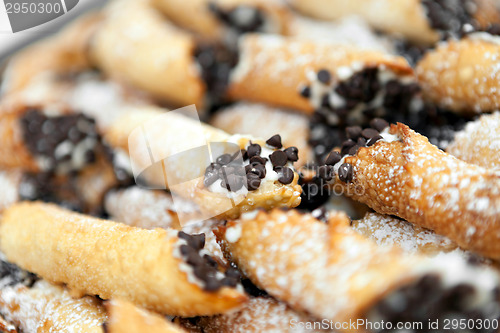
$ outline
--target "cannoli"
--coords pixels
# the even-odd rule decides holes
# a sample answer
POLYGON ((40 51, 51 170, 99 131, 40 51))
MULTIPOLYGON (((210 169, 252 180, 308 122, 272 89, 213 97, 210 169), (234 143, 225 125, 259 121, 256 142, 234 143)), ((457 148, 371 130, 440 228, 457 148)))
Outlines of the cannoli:
POLYGON ((169 322, 165 318, 158 315, 137 307, 133 304, 127 301, 119 300, 112 300, 105 303, 105 305, 108 315, 108 319, 105 324, 105 333, 137 333, 141 332, 156 333, 180 333, 185 332, 183 329, 169 322))
POLYGON ((492 1, 488 0, 469 0, 449 1, 441 0, 437 1, 421 0, 388 1, 370 0, 356 0, 352 1, 330 0, 292 0, 291 3, 294 8, 305 14, 321 19, 332 20, 351 15, 360 16, 376 29, 391 34, 405 37, 415 43, 430 45, 445 37, 452 36, 459 36, 465 32, 475 29, 487 28, 490 24, 499 21, 499 15, 492 1))
POLYGON ((131 227, 123 224, 101 220, 71 212, 50 204, 36 203, 21 203, 12 206, 4 212, 0 229, 0 246, 9 261, 52 282, 65 283, 70 289, 93 295, 99 295, 102 299, 119 298, 129 300, 140 306, 166 314, 188 316, 219 314, 237 308, 246 301, 246 297, 238 288, 239 275, 231 268, 219 272, 217 263, 203 251, 204 235, 190 236, 182 232, 161 229, 149 230, 131 227))
POLYGON ((89 68, 90 64, 87 52, 89 40, 95 31, 99 26, 102 16, 98 13, 91 13, 80 18, 64 29, 59 34, 37 43, 29 46, 13 56, 8 63, 3 76, 2 85, 1 89, 3 94, 8 94, 22 89, 28 85, 37 76, 48 72, 65 74, 78 72, 89 68))
POLYGON ((388 127, 386 122, 379 120, 372 123, 373 128, 363 129, 354 127, 346 129, 350 138, 342 144, 341 152, 332 152, 325 162, 329 179, 334 178, 333 186, 343 189, 345 194, 367 205, 379 213, 397 216, 422 227, 430 229, 449 238, 465 249, 493 259, 500 258, 500 248, 497 241, 500 234, 498 227, 500 215, 500 174, 488 169, 461 161, 430 144, 427 139, 400 123, 388 127))
POLYGON ((284 2, 277 0, 217 0, 213 1, 205 0, 172 1, 167 0, 152 0, 153 5, 162 11, 172 21, 182 27, 194 32, 207 39, 223 41, 229 44, 235 42, 235 37, 244 33, 253 32, 281 34, 286 34, 288 21, 290 20, 291 12, 284 2))
POLYGON ((379 245, 384 246, 390 245, 391 246, 397 245, 401 247, 404 252, 410 254, 420 254, 430 256, 434 256, 441 253, 446 253, 458 250, 457 245, 447 237, 436 234, 429 230, 394 217, 375 213, 368 213, 361 219, 357 220, 353 220, 351 224, 352 228, 364 236, 373 240, 379 245))
POLYGON ((460 159, 469 163, 474 164, 491 169, 500 169, 500 112, 496 112, 490 115, 483 115, 476 121, 468 123, 464 129, 456 134, 453 140, 446 150, 450 154, 460 159))
POLYGON ((236 134, 232 136, 222 131, 196 121, 176 112, 170 112, 160 117, 158 109, 150 108, 127 114, 114 124, 105 137, 112 147, 128 151, 134 168, 144 176, 135 177, 138 182, 169 189, 177 195, 196 203, 206 217, 236 217, 242 212, 257 208, 294 207, 300 203, 301 187, 297 184, 298 176, 293 167, 293 162, 298 161, 298 149, 294 147, 283 148, 280 136, 276 135, 266 141, 236 134))
POLYGON ((276 133, 280 133, 284 145, 297 147, 299 151, 299 159, 296 164, 297 168, 312 160, 310 148, 307 142, 309 130, 309 122, 308 118, 301 114, 288 110, 272 107, 264 104, 256 104, 240 102, 220 110, 215 115, 210 122, 213 126, 233 134, 240 133, 249 134, 256 137, 271 137, 276 133))
POLYGON ((105 11, 105 17, 104 21, 92 40, 90 51, 91 56, 95 65, 109 76, 128 83, 147 92, 160 99, 175 105, 185 106, 191 104, 202 107, 205 90, 205 85, 202 79, 202 74, 194 58, 196 45, 193 37, 186 32, 180 30, 162 18, 161 14, 150 7, 148 1, 114 1, 105 11))
POLYGON ((180 318, 176 320, 183 326, 187 328, 189 332, 204 333, 249 333, 272 332, 278 333, 293 332, 334 332, 326 329, 322 330, 321 322, 316 322, 304 315, 298 313, 289 308, 286 304, 269 297, 256 297, 250 299, 241 310, 228 314, 209 317, 188 318, 184 319, 180 318), (317 327, 320 329, 309 329, 305 327, 317 327))
POLYGON ((53 285, 46 281, 40 280, 31 287, 21 284, 17 284, 0 289, 0 311, 5 317, 8 320, 14 324, 23 332, 61 332, 104 333, 102 325, 106 319, 106 313, 99 300, 95 298, 87 296, 80 298, 73 298, 68 291, 61 287, 53 285))
POLYGON ((71 114, 67 111, 53 114, 50 109, 26 107, 20 107, 12 110, 8 108, 0 110, 0 135, 2 142, 0 149, 0 168, 18 168, 30 172, 54 172, 60 174, 66 174, 74 171, 78 171, 95 161, 96 153, 100 146, 100 139, 95 127, 95 121, 81 114, 71 114))
POLYGON ((413 71, 404 58, 390 55, 375 51, 364 50, 348 45, 335 45, 275 36, 246 35, 240 40, 239 51, 239 62, 231 73, 228 90, 229 97, 236 100, 243 99, 300 110, 308 115, 319 110, 325 115, 325 121, 330 124, 338 124, 344 122, 361 122, 364 118, 384 114, 384 110, 399 112, 406 107, 418 91, 413 75, 413 71))
POLYGON ((442 107, 462 114, 487 112, 497 110, 500 106, 500 93, 498 89, 498 82, 497 59, 500 53, 500 48, 498 44, 499 38, 484 32, 471 34, 460 40, 452 40, 439 44, 435 50, 428 52, 418 64, 416 71, 425 99, 442 107))
MULTIPOLYGON (((499 315, 498 292, 498 275, 488 268, 470 265, 459 257, 448 258, 444 261, 403 254, 397 247, 381 247, 351 229, 347 217, 342 213, 331 214, 327 225, 308 214, 302 215, 295 210, 285 211, 276 209, 269 213, 261 212, 244 215, 241 220, 230 222, 216 231, 224 252, 235 262, 244 275, 273 296, 284 301, 296 310, 305 311, 318 318, 331 320, 338 323, 366 319, 370 321, 401 322, 426 322, 430 319, 441 319, 451 315, 461 318, 471 318, 468 311, 474 311, 481 318, 495 318, 499 315), (471 289, 471 293, 462 291, 471 289)), ((361 324, 356 331, 370 330, 361 324)), ((347 331, 353 327, 342 327, 338 330, 347 331)))

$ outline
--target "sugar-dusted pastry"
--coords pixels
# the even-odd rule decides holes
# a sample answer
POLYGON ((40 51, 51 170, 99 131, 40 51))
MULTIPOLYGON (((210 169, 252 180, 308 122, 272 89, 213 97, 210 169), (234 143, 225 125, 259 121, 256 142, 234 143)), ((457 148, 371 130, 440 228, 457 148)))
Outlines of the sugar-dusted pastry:
POLYGON ((338 0, 290 0, 292 6, 303 13, 321 19, 333 20, 352 15, 360 16, 376 29, 387 33, 404 37, 416 43, 431 45, 441 38, 449 36, 456 36, 475 28, 487 28, 491 23, 499 21, 499 15, 492 1, 488 0, 465 0, 453 1, 439 0, 435 1, 425 0, 401 0, 397 1, 363 0, 346 1, 338 0))
POLYGON ((500 38, 485 32, 472 33, 461 40, 451 40, 441 43, 433 50, 428 52, 418 64, 416 71, 424 96, 427 100, 440 106, 462 114, 488 112, 496 110, 500 107, 500 92, 498 88, 499 74, 497 69, 498 63, 497 59, 500 55, 500 47, 499 42, 500 38))
POLYGON ((331 124, 360 121, 366 116, 383 115, 385 110, 398 111, 407 107, 413 96, 418 92, 412 70, 404 58, 376 51, 361 49, 351 45, 339 45, 277 36, 249 34, 241 38, 239 46, 239 61, 232 71, 229 79, 228 96, 235 100, 242 99, 295 109, 310 114, 320 109, 325 115, 326 121, 331 124))
POLYGON ((77 72, 87 69, 90 67, 87 51, 89 40, 95 31, 99 27, 101 16, 99 13, 90 13, 79 18, 56 35, 29 46, 13 56, 8 63, 2 78, 2 93, 7 94, 15 91, 19 91, 29 84, 32 79, 45 72, 53 72, 65 75, 65 74, 77 72))
POLYGON ((153 95, 158 98, 171 104, 183 106, 192 104, 202 107, 205 89, 200 70, 195 60, 194 56, 196 45, 193 37, 186 32, 180 30, 164 19, 160 13, 150 6, 149 1, 124 0, 112 2, 105 10, 105 19, 92 40, 90 51, 91 56, 95 65, 109 76, 126 82, 153 95))
MULTIPOLYGON (((395 323, 400 321, 427 322, 430 317, 442 319, 452 314, 457 317, 467 319, 471 310, 482 318, 494 318, 499 314, 498 295, 499 278, 495 272, 487 268, 471 265, 459 257, 449 257, 446 261, 403 254, 399 248, 380 246, 351 229, 347 216, 341 213, 331 213, 327 224, 319 221, 309 214, 302 214, 294 210, 285 211, 276 209, 268 213, 262 211, 245 215, 238 221, 229 222, 216 232, 225 253, 252 282, 273 296, 286 302, 294 309, 307 312, 316 317, 342 323, 362 319, 395 323), (472 291, 463 293, 463 289, 472 291)), ((351 327, 343 327, 344 332, 351 327)), ((358 330, 366 328, 362 325, 358 330)))
POLYGON ((5 333, 18 333, 18 332, 15 326, 6 320, 1 316, 0 317, 0 330, 5 333))
POLYGON ((19 328, 23 332, 37 332, 41 333, 58 332, 70 333, 71 332, 94 333, 104 333, 102 325, 106 319, 106 313, 99 300, 93 297, 87 296, 80 298, 73 298, 68 291, 62 287, 54 285, 44 280, 39 280, 32 286, 27 286, 23 284, 19 284, 3 287, 0 291, 0 311, 5 317, 9 321, 19 328))
POLYGON ((208 39, 235 43, 235 37, 243 33, 254 32, 282 34, 287 34, 287 25, 292 14, 284 2, 277 0, 189 0, 185 1, 175 0, 153 0, 152 4, 164 13, 171 20, 180 26, 208 39))
POLYGON ((460 159, 469 163, 479 165, 491 169, 500 169, 500 112, 496 112, 488 115, 483 115, 475 121, 468 123, 464 129, 456 134, 454 139, 446 149, 448 153, 460 159))
POLYGON ((446 253, 454 251, 458 249, 457 245, 447 237, 436 234, 429 230, 394 217, 371 212, 366 214, 362 219, 352 221, 351 226, 358 232, 364 236, 373 240, 381 246, 388 245, 392 246, 396 245, 402 248, 405 253, 412 254, 420 254, 429 256, 433 256, 442 253, 446 253))
POLYGON ((219 272, 217 263, 203 251, 204 243, 204 234, 192 236, 173 230, 158 229, 152 230, 140 229, 71 212, 50 204, 36 203, 22 203, 12 206, 4 212, 0 229, 0 247, 9 261, 52 282, 64 283, 71 289, 92 295, 99 295, 102 299, 119 298, 129 300, 140 306, 166 314, 188 316, 219 314, 237 308, 246 301, 246 297, 238 286, 239 276, 231 269, 219 272))
POLYGON ((136 333, 140 332, 157 333, 180 333, 185 332, 183 329, 167 321, 167 319, 159 315, 137 307, 132 303, 128 301, 114 299, 105 303, 108 318, 105 324, 105 333, 136 333))
POLYGON ((244 102, 240 102, 219 110, 211 120, 212 125, 229 133, 234 133, 249 134, 255 137, 267 138, 272 136, 277 133, 280 133, 284 146, 297 146, 299 153, 299 159, 296 164, 297 168, 312 160, 310 148, 307 142, 309 133, 309 119, 302 114, 289 110, 278 108, 263 104, 257 104, 244 102))
POLYGON ((237 217, 240 213, 258 208, 295 207, 300 203, 301 187, 297 184, 298 176, 292 165, 298 160, 298 149, 294 147, 283 148, 280 136, 276 134, 267 141, 237 134, 232 135, 178 113, 170 112, 160 117, 161 109, 151 107, 138 109, 125 115, 112 126, 105 137, 112 147, 128 152, 135 170, 142 173, 138 181, 161 188, 168 188, 176 194, 197 204, 206 217, 237 217))
POLYGON ((321 322, 316 322, 305 315, 298 313, 291 309, 284 303, 276 300, 270 297, 256 297, 250 299, 241 310, 231 313, 218 316, 178 319, 181 325, 187 328, 189 332, 204 333, 249 333, 272 332, 278 333, 293 332, 301 333, 326 332, 333 332, 333 330, 310 329, 307 327, 324 327, 328 325, 321 326, 321 322))
POLYGON ((92 119, 80 114, 51 115, 44 110, 36 109, 28 109, 23 112, 15 113, 0 113, 0 135, 2 142, 0 149, 0 166, 6 168, 18 168, 33 172, 48 171, 62 174, 80 170, 94 161, 99 144, 99 136, 95 128, 95 124, 92 119))
POLYGON ((375 128, 347 128, 350 138, 343 143, 340 153, 332 152, 326 161, 329 175, 335 179, 334 186, 343 188, 345 194, 369 206, 379 213, 398 216, 410 222, 432 230, 451 239, 463 248, 494 259, 500 258, 500 248, 498 241, 500 234, 500 173, 462 161, 442 151, 428 142, 426 138, 400 123, 386 127, 387 123, 380 121, 372 123, 375 128))

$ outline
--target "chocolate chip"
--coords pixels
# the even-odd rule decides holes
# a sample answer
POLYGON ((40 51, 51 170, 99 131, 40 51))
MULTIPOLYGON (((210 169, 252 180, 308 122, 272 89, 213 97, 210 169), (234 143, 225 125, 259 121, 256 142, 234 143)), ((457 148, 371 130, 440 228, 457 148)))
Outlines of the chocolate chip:
POLYGON ((253 173, 249 173, 248 175, 247 173, 247 187, 248 191, 252 191, 256 190, 260 187, 261 181, 261 180, 258 175, 257 175, 253 173))
POLYGON ((205 262, 205 260, 201 257, 200 256, 198 252, 194 251, 192 251, 185 255, 185 262, 192 266, 199 266, 204 264, 205 262))
POLYGON ((227 180, 225 183, 227 189, 233 192, 237 191, 243 187, 246 181, 246 177, 234 174, 230 174, 227 176, 227 180))
POLYGON ((208 173, 206 171, 204 181, 204 186, 207 187, 208 187, 214 183, 219 179, 219 175, 218 172, 208 173))
POLYGON ((180 238, 186 240, 187 244, 191 247, 197 250, 203 249, 205 244, 205 235, 204 233, 191 235, 186 233, 182 231, 179 231, 178 236, 180 238))
POLYGON ((226 165, 230 163, 232 159, 230 154, 223 154, 216 159, 216 163, 218 163, 220 165, 226 165))
POLYGON ((306 98, 309 98, 311 95, 311 90, 309 86, 304 86, 300 91, 300 95, 306 98))
POLYGON ((276 134, 266 141, 266 145, 267 144, 272 147, 279 149, 282 148, 281 136, 278 134, 276 134))
POLYGON ((342 156, 348 154, 349 150, 354 146, 356 145, 356 142, 351 139, 347 139, 349 140, 344 141, 341 147, 341 154, 342 156))
POLYGON ((252 164, 251 164, 248 172, 246 173, 252 173, 257 175, 261 179, 265 178, 266 174, 266 169, 264 165, 256 163, 252 164))
POLYGON ((329 94, 327 93, 323 95, 321 101, 321 106, 327 108, 331 107, 330 106, 330 101, 329 94))
POLYGON ((356 145, 352 147, 349 150, 348 155, 356 155, 358 150, 359 150, 360 146, 358 145, 356 145))
POLYGON ((233 267, 229 267, 225 273, 226 276, 232 278, 237 279, 241 279, 241 275, 239 271, 235 268, 233 267))
POLYGON ((259 144, 255 144, 251 143, 247 148, 247 152, 248 156, 250 159, 255 156, 260 156, 261 152, 261 147, 259 144))
POLYGON ((379 118, 375 118, 370 121, 370 126, 376 130, 380 132, 381 132, 390 125, 389 124, 389 123, 383 119, 379 118))
POLYGON ((317 175, 325 181, 331 181, 335 175, 334 167, 330 165, 325 165, 323 166, 319 166, 317 175))
POLYGON ((359 137, 357 141, 357 145, 361 147, 367 146, 366 145, 367 141, 363 137, 359 137))
POLYGON ((338 170, 338 174, 339 178, 342 182, 347 183, 351 182, 353 178, 353 169, 352 165, 347 163, 343 163, 339 168, 338 170))
POLYGON ((379 132, 376 130, 371 128, 367 128, 363 130, 362 133, 361 133, 364 138, 369 139, 378 135, 379 135, 379 132))
POLYGON ((287 162, 288 158, 285 152, 278 150, 276 151, 275 151, 270 155, 270 159, 273 166, 274 167, 280 167, 284 166, 287 162))
POLYGON ((243 161, 245 161, 249 158, 246 150, 245 149, 241 149, 241 153, 243 161))
POLYGON ((371 146, 377 142, 378 140, 382 139, 382 136, 378 135, 376 136, 375 136, 371 138, 367 141, 366 146, 370 147, 371 146))
POLYGON ((278 179, 278 181, 285 185, 289 184, 293 181, 294 177, 294 173, 293 170, 287 167, 283 167, 280 171, 281 175, 278 179))
POLYGON ((330 72, 326 69, 322 69, 318 71, 317 76, 318 80, 323 83, 325 84, 329 84, 331 80, 331 76, 330 72))
POLYGON ((361 136, 362 130, 363 129, 359 126, 351 126, 346 128, 346 134, 348 139, 356 140, 357 138, 361 136))
POLYGON ((260 156, 254 156, 250 158, 250 164, 254 164, 255 163, 265 165, 267 161, 267 159, 260 156))
POLYGON ((292 146, 285 149, 284 151, 289 161, 294 162, 298 161, 298 150, 297 148, 292 146))
POLYGON ((327 165, 331 165, 332 166, 338 163, 341 159, 342 158, 339 152, 335 151, 332 151, 328 156, 325 161, 326 166, 327 165))

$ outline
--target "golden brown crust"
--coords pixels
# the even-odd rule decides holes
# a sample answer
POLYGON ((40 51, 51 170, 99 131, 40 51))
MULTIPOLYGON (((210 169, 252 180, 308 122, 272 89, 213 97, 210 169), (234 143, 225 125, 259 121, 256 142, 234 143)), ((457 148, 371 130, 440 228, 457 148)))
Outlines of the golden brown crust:
MULTIPOLYGON (((496 110, 500 107, 500 92, 498 88, 499 74, 497 70, 498 63, 497 59, 500 55, 500 45, 495 42, 490 42, 485 39, 468 37, 461 40, 451 40, 438 45, 436 49, 428 52, 418 64, 416 71, 424 96, 427 100, 440 106, 460 113, 485 112, 496 110)), ((499 39, 484 33, 476 33, 475 36, 489 36, 494 39, 499 39)))
POLYGON ((106 318, 106 314, 101 302, 97 299, 89 296, 78 298, 73 298, 68 291, 62 287, 50 284, 46 281, 40 280, 32 287, 27 287, 21 284, 4 287, 0 290, 0 309, 7 319, 13 323, 24 332, 36 332, 40 333, 63 332, 103 333, 102 324, 106 318))
POLYGON ((119 1, 111 4, 107 9, 104 22, 92 40, 90 52, 94 63, 108 75, 143 90, 164 101, 181 106, 196 104, 199 108, 203 104, 205 85, 201 78, 201 74, 193 58, 196 45, 193 37, 164 20, 160 14, 150 7, 147 1, 119 1))
POLYGON ((108 315, 108 319, 106 323, 106 333, 134 333, 138 332, 159 333, 180 333, 185 332, 184 330, 167 321, 166 318, 159 315, 137 307, 128 301, 120 300, 115 299, 105 303, 105 305, 108 315))
POLYGON ((182 260, 173 254, 178 242, 177 232, 160 229, 148 230, 130 227, 123 224, 106 221, 70 212, 50 204, 34 203, 21 203, 13 206, 5 211, 0 228, 0 237, 1 247, 8 260, 51 281, 66 283, 69 288, 80 290, 88 294, 96 294, 105 299, 116 297, 130 300, 137 304, 166 314, 188 316, 216 314, 236 308, 246 301, 246 296, 233 288, 225 287, 216 292, 206 292, 197 285, 188 281, 188 275, 180 269, 182 260))
POLYGON ((379 247, 354 231, 349 226, 349 220, 343 213, 331 214, 328 225, 318 221, 310 215, 302 215, 295 210, 285 211, 275 209, 269 213, 261 212, 257 214, 244 216, 238 222, 229 222, 225 228, 219 228, 216 233, 225 254, 233 260, 247 277, 259 287, 275 297, 284 301, 297 311, 305 311, 316 317, 339 321, 360 318, 367 308, 386 293, 411 278, 413 268, 419 260, 415 257, 407 256, 403 257, 398 249, 379 247), (365 285, 361 280, 371 282, 365 285), (332 288, 332 286, 343 286, 340 288, 332 288))
POLYGON ((454 140, 449 145, 446 150, 450 154, 469 163, 492 169, 500 169, 500 112, 496 112, 490 115, 482 115, 478 120, 468 123, 463 130, 455 134, 454 140))
POLYGON ((309 83, 308 76, 321 69, 329 69, 335 79, 338 68, 343 67, 358 66, 362 68, 382 66, 398 75, 412 75, 413 71, 404 58, 393 56, 376 51, 362 50, 352 46, 326 44, 302 40, 272 36, 246 35, 240 41, 240 61, 231 74, 228 92, 229 97, 234 100, 247 100, 296 109, 311 115, 315 108, 308 100, 298 93, 301 86, 309 83))
POLYGON ((382 140, 369 147, 360 148, 355 156, 346 156, 345 161, 353 166, 353 182, 346 184, 338 180, 335 186, 344 186, 346 194, 366 204, 379 213, 398 216, 408 221, 432 230, 453 240, 461 247, 491 258, 500 258, 500 246, 497 240, 500 233, 500 174, 484 168, 463 162, 431 145, 426 138, 418 134, 402 124, 391 125, 391 132, 399 137, 399 141, 387 142, 382 140))
POLYGON ((33 78, 42 73, 47 72, 63 73, 74 72, 84 70, 90 67, 89 59, 87 52, 89 40, 98 28, 102 18, 99 13, 91 13, 78 19, 55 36, 29 46, 15 55, 9 62, 5 72, 2 85, 3 93, 9 93, 20 90, 26 86, 33 78))

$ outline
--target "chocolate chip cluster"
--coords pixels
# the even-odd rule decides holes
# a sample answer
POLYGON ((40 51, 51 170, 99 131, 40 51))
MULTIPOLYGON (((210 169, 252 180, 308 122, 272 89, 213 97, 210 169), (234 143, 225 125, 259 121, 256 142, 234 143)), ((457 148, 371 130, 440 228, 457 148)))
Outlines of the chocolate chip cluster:
POLYGON ((225 286, 230 287, 236 287, 241 279, 240 273, 233 267, 228 267, 222 276, 217 273, 222 273, 219 269, 219 264, 209 255, 201 252, 205 245, 205 234, 198 234, 190 235, 181 231, 177 234, 179 238, 185 240, 186 244, 180 245, 180 252, 186 263, 192 267, 193 273, 203 284, 203 289, 211 292, 216 291, 225 286))
POLYGON ((294 178, 294 171, 285 165, 289 162, 296 162, 298 159, 298 149, 295 147, 290 147, 282 150, 282 144, 280 135, 275 135, 266 141, 267 145, 275 149, 272 154, 266 157, 262 157, 262 147, 258 144, 250 142, 246 149, 241 149, 241 154, 243 158, 243 162, 249 162, 243 167, 237 157, 240 152, 232 154, 224 154, 218 157, 215 162, 210 164, 206 169, 205 173, 204 182, 205 187, 208 187, 220 179, 221 181, 221 187, 225 188, 229 191, 236 192, 244 187, 250 191, 256 191, 260 186, 267 173, 266 164, 271 162, 274 172, 279 174, 278 181, 285 185, 290 184, 294 178))
POLYGON ((40 110, 32 109, 25 112, 20 119, 24 142, 29 151, 35 156, 43 159, 43 171, 54 171, 58 173, 68 173, 73 171, 77 171, 95 160, 95 152, 99 138, 94 120, 81 114, 75 114, 53 117, 44 115, 40 110))
MULTIPOLYGON (((424 331, 429 320, 438 320, 439 324, 439 329, 443 330, 444 318, 461 318, 478 320, 493 319, 497 319, 500 315, 500 309, 498 303, 498 290, 493 290, 490 296, 490 303, 485 306, 481 312, 476 309, 471 311, 473 298, 476 297, 477 290, 473 284, 463 283, 452 286, 446 286, 440 276, 435 273, 428 273, 412 284, 403 287, 390 293, 383 299, 376 304, 370 311, 374 318, 382 318, 385 322, 390 322, 395 324, 401 322, 423 323, 424 331)), ((473 329, 469 332, 487 332, 489 330, 473 329)), ((463 330, 464 333, 469 330, 463 330)))
POLYGON ((440 32, 443 39, 450 37, 459 37, 469 30, 477 30, 478 24, 473 15, 477 6, 474 0, 456 0, 452 1, 448 0, 421 0, 428 18, 430 26, 434 29, 440 32), (465 25, 468 25, 468 29, 464 29, 465 25))
MULTIPOLYGON (((346 127, 346 132, 347 140, 342 143, 340 152, 336 151, 332 151, 325 160, 323 165, 318 168, 317 175, 318 177, 326 182, 331 181, 335 175, 334 166, 341 161, 344 156, 349 155, 355 155, 360 147, 370 147, 383 137, 379 134, 390 125, 384 120, 379 118, 375 118, 370 122, 371 128, 367 128, 363 129, 359 126, 346 127)), ((351 164, 347 163, 342 163, 338 169, 338 176, 341 181, 347 183, 351 182, 353 178, 353 168, 351 164)))

